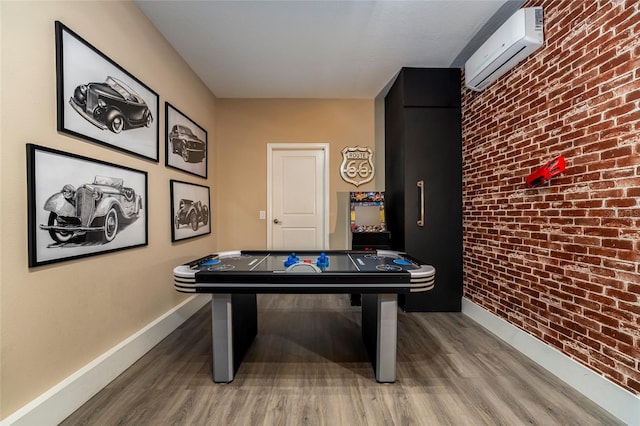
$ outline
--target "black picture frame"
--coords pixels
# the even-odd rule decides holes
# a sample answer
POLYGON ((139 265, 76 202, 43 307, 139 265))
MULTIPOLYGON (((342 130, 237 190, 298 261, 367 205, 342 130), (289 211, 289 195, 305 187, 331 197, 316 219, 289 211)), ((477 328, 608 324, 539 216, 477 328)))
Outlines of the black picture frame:
POLYGON ((209 234, 212 232, 211 217, 210 188, 206 186, 175 180, 170 180, 171 217, 172 242, 183 240, 209 234))
POLYGON ((33 144, 27 144, 28 252, 28 264, 32 267, 123 250, 148 245, 148 181, 146 172, 33 144))
POLYGON ((175 107, 168 102, 165 102, 165 144, 166 148, 165 152, 166 166, 180 170, 206 179, 208 170, 208 136, 207 131, 175 107))
POLYGON ((62 23, 55 21, 56 56, 57 106, 57 131, 96 143, 146 159, 159 163, 159 98, 158 94, 62 23))

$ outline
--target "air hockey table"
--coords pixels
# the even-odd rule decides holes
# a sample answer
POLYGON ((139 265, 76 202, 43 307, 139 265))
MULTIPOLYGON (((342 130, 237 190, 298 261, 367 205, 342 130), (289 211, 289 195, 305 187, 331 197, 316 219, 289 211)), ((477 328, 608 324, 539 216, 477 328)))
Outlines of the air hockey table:
POLYGON ((217 383, 231 382, 245 354, 257 334, 257 308, 256 293, 302 293, 325 294, 329 293, 362 294, 362 336, 374 369, 376 381, 383 383, 393 383, 396 379, 397 323, 398 294, 430 291, 435 285, 435 268, 404 253, 387 250, 371 251, 298 251, 294 253, 282 251, 232 251, 213 254, 173 268, 174 286, 177 291, 185 293, 212 293, 212 348, 213 380, 217 383))

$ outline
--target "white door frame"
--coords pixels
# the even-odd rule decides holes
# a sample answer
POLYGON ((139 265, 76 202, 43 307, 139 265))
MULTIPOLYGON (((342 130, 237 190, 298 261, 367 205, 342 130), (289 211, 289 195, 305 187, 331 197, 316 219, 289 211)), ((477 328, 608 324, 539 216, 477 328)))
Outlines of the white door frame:
POLYGON ((323 174, 323 192, 322 196, 323 204, 322 208, 323 218, 322 230, 323 234, 323 242, 324 250, 329 250, 329 151, 330 144, 326 143, 267 143, 267 211, 266 215, 267 225, 267 249, 271 249, 273 242, 273 233, 272 228, 273 222, 272 201, 273 191, 272 172, 273 152, 279 150, 301 150, 316 151, 321 150, 323 154, 324 167, 323 174))

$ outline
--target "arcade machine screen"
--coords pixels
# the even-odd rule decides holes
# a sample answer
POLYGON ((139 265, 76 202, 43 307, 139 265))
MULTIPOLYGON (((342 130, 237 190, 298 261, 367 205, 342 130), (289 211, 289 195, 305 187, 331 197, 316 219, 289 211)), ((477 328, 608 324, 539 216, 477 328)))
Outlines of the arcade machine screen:
POLYGON ((386 227, 384 205, 384 192, 350 192, 350 220, 352 233, 371 232, 386 232, 386 227))
MULTIPOLYGON (((384 192, 350 192, 350 220, 352 236, 352 250, 364 250, 389 249, 389 233, 386 226, 384 202, 384 192)), ((351 294, 351 306, 361 306, 361 294, 351 294)))

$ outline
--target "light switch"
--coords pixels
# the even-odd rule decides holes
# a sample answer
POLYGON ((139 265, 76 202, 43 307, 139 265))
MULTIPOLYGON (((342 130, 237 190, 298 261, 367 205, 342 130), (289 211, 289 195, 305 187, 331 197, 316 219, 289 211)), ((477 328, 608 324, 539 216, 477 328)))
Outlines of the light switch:
POLYGON ((259 219, 264 220, 266 219, 266 212, 261 210, 260 212, 259 210, 259 219))

